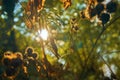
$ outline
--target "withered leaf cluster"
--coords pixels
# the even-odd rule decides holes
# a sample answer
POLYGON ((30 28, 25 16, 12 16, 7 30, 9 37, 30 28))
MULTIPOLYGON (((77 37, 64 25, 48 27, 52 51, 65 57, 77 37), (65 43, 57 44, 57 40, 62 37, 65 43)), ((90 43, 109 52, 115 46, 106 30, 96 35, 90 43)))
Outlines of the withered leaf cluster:
POLYGON ((44 7, 45 3, 45 0, 30 0, 27 2, 27 6, 25 8, 25 15, 28 17, 25 17, 25 22, 27 27, 31 29, 34 28, 35 25, 33 23, 37 22, 38 18, 38 16, 40 12, 44 7))
POLYGON ((22 66, 23 62, 23 57, 21 53, 19 52, 14 53, 9 51, 7 51, 6 53, 5 51, 2 61, 3 66, 4 65, 5 70, 3 74, 4 78, 5 77, 13 78, 16 77, 19 71, 19 68, 22 66))
POLYGON ((71 0, 61 0, 61 3, 62 1, 64 5, 64 9, 66 9, 71 6, 72 3, 71 0))
POLYGON ((104 25, 105 24, 110 20, 111 14, 112 13, 114 13, 116 11, 117 7, 117 3, 116 2, 112 0, 106 4, 105 1, 107 0, 88 0, 86 9, 81 12, 81 16, 82 18, 86 18, 90 20, 92 19, 96 19, 96 16, 99 21, 100 22, 104 25))

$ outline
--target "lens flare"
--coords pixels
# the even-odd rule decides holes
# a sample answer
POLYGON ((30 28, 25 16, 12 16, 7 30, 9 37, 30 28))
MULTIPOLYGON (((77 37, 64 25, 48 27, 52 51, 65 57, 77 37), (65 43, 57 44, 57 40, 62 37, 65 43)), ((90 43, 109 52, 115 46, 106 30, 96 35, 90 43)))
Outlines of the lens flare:
POLYGON ((40 36, 43 40, 47 40, 48 36, 48 31, 45 29, 44 29, 40 31, 40 36))

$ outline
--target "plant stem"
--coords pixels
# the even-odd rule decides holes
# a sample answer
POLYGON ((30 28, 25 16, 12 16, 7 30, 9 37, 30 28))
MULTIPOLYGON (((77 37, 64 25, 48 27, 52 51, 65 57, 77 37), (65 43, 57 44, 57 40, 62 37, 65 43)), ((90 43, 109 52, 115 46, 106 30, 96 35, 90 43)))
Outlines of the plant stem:
MULTIPOLYGON (((88 52, 88 56, 85 61, 84 67, 88 67, 87 66, 88 62, 92 55, 93 55, 94 51, 95 48, 102 35, 107 29, 107 27, 108 29, 110 25, 111 25, 120 18, 120 16, 117 17, 111 21, 108 25, 104 26, 104 24, 102 30, 96 39, 94 44, 89 53, 88 52)), ((87 70, 86 68, 85 68, 83 72, 83 76, 84 76, 87 70)))

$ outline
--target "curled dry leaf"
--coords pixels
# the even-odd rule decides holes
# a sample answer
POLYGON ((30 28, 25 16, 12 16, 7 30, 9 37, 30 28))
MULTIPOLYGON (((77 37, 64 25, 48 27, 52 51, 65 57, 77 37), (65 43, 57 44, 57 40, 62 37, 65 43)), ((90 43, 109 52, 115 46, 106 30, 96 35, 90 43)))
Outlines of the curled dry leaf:
POLYGON ((43 9, 45 2, 45 0, 34 0, 34 4, 36 9, 37 9, 37 12, 41 11, 43 9))
POLYGON ((61 2, 63 2, 65 10, 66 9, 70 6, 71 6, 72 3, 71 0, 61 0, 61 2))
POLYGON ((45 2, 45 0, 30 0, 27 2, 27 6, 23 6, 26 4, 22 5, 25 10, 25 14, 24 12, 25 16, 25 18, 28 18, 26 19, 25 19, 25 23, 27 27, 27 28, 31 29, 36 26, 33 25, 33 23, 35 23, 38 18, 38 13, 43 9, 45 2))
POLYGON ((58 53, 58 49, 55 42, 53 38, 50 38, 50 43, 52 48, 54 52, 54 54, 59 60, 60 55, 58 53))
POLYGON ((45 3, 45 0, 29 0, 28 4, 27 5, 26 10, 31 11, 35 10, 33 9, 37 10, 37 12, 41 11, 42 10, 45 3))
POLYGON ((28 29, 32 29, 33 27, 32 21, 31 21, 27 19, 25 19, 25 23, 28 29))

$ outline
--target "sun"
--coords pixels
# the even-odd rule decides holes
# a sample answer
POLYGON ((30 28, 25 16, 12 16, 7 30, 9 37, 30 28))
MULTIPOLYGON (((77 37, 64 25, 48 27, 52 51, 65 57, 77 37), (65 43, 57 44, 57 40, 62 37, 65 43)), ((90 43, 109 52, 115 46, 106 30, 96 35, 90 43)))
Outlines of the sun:
POLYGON ((45 29, 44 29, 40 31, 40 36, 43 40, 47 40, 48 36, 48 31, 45 29))

